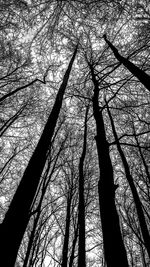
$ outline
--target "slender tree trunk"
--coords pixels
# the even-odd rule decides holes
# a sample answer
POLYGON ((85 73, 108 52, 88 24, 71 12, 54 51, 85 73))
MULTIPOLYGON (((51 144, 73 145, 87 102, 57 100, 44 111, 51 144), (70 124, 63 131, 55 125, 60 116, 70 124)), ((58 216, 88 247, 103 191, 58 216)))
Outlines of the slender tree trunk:
POLYGON ((106 42, 109 46, 113 52, 115 56, 121 64, 122 63, 138 80, 150 91, 150 76, 144 72, 144 71, 140 69, 134 64, 127 59, 120 55, 118 51, 114 45, 107 39, 106 35, 103 36, 106 42))
POLYGON ((109 145, 106 139, 106 135, 105 130, 102 114, 100 111, 98 100, 99 94, 99 88, 98 83, 95 76, 93 67, 90 63, 89 66, 91 71, 92 79, 94 86, 93 106, 93 110, 96 126, 97 136, 95 137, 97 146, 98 156, 100 171, 100 179, 98 185, 99 198, 100 206, 100 212, 102 229, 103 237, 104 249, 104 253, 107 265, 107 267, 113 267, 111 266, 120 267, 128 267, 128 264, 126 252, 122 238, 119 221, 119 219, 116 208, 115 201, 115 189, 113 173, 113 169, 109 153, 109 145))
POLYGON ((17 255, 18 250, 20 245, 30 217, 30 208, 36 192, 40 179, 46 160, 47 156, 47 152, 50 146, 52 137, 54 132, 57 121, 60 111, 62 104, 63 97, 67 84, 71 70, 77 51, 77 46, 70 61, 69 65, 66 72, 62 83, 60 87, 53 107, 49 117, 39 141, 35 150, 30 160, 19 185, 13 198, 9 208, 6 214, 3 222, 0 227, 0 249, 1 253, 0 260, 1 263, 5 263, 5 266, 10 267, 14 267, 17 255))
POLYGON ((142 162, 145 169, 146 175, 149 181, 150 184, 150 175, 149 168, 147 164, 143 154, 142 151, 142 150, 139 143, 138 138, 136 135, 135 128, 134 131, 134 137, 136 141, 140 156, 141 156, 142 162))
POLYGON ((72 244, 71 257, 70 255, 69 267, 72 267, 73 265, 73 263, 75 255, 75 249, 78 237, 78 231, 79 225, 78 222, 75 230, 74 237, 72 244))
POLYGON ((86 267, 86 261, 85 242, 85 209, 84 190, 84 162, 86 154, 87 130, 87 120, 88 112, 88 108, 87 106, 85 117, 84 133, 83 148, 82 153, 80 158, 79 167, 79 202, 78 213, 79 231, 79 236, 78 255, 78 267, 83 266, 81 267, 86 267))
POLYGON ((61 266, 63 267, 67 267, 68 259, 68 252, 69 238, 70 222, 70 215, 71 205, 72 199, 72 195, 70 195, 67 200, 67 204, 66 219, 66 224, 65 231, 64 242, 63 247, 62 258, 62 262, 61 266))
MULTIPOLYGON (((24 267, 30 266, 30 262, 33 262, 32 261, 32 255, 31 255, 33 244, 34 246, 34 241, 36 233, 39 220, 41 215, 41 211, 43 199, 45 195, 45 193, 47 189, 48 183, 49 185, 50 178, 53 172, 56 165, 57 159, 59 158, 56 158, 55 162, 52 169, 50 176, 48 175, 51 163, 51 159, 49 162, 48 160, 47 171, 46 169, 44 176, 43 174, 42 183, 43 183, 42 186, 40 199, 35 211, 32 211, 36 213, 36 215, 34 219, 32 229, 29 238, 29 240, 26 253, 25 256, 23 266, 24 267), (48 179, 47 181, 47 177, 49 177, 48 179), (28 260, 30 259, 30 261, 28 260)), ((60 146, 60 149, 57 156, 59 155, 62 148, 60 146)), ((33 200, 32 204, 33 208, 34 206, 34 202, 33 200)), ((34 200, 36 200, 36 196, 35 194, 35 198, 34 200)), ((38 189, 36 193, 37 195, 38 191, 38 189)))
POLYGON ((115 139, 117 146, 118 151, 122 160, 123 165, 125 170, 127 180, 129 184, 133 197, 136 208, 138 218, 144 243, 148 253, 150 259, 150 237, 145 218, 141 202, 136 188, 133 181, 133 177, 131 176, 129 166, 123 151, 120 144, 118 140, 118 138, 114 123, 109 109, 107 105, 107 109, 111 123, 112 129, 115 139))

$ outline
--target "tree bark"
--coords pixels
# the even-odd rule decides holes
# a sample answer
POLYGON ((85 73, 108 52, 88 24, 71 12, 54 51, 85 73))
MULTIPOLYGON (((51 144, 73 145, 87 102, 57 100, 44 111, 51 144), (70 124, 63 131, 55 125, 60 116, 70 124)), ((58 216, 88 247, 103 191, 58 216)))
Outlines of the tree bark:
POLYGON ((139 222, 143 239, 148 254, 150 259, 150 237, 145 218, 141 202, 136 188, 133 181, 133 178, 130 173, 130 169, 127 161, 123 151, 120 144, 118 140, 118 138, 114 123, 112 118, 111 113, 108 106, 107 105, 107 109, 111 124, 113 133, 114 135, 118 151, 122 160, 127 180, 129 184, 133 197, 136 209, 139 222))
POLYGON ((79 166, 79 202, 78 213, 79 231, 79 235, 78 254, 78 267, 83 266, 81 267, 86 267, 86 261, 85 242, 85 209, 84 190, 84 162, 86 154, 87 130, 87 121, 88 111, 88 107, 87 107, 85 116, 84 131, 83 149, 82 152, 80 159, 79 166))
POLYGON ((118 51, 114 45, 107 39, 106 35, 103 35, 104 39, 109 46, 113 52, 117 60, 125 66, 139 81, 150 91, 150 76, 142 70, 140 69, 134 64, 127 59, 120 55, 118 51))
POLYGON ((18 250, 20 245, 30 217, 30 208, 36 192, 47 157, 47 152, 50 147, 51 142, 53 135, 62 104, 63 97, 67 84, 72 67, 77 51, 78 45, 77 45, 74 52, 67 69, 65 74, 61 85, 57 94, 55 102, 42 134, 38 143, 25 171, 21 181, 19 185, 13 198, 9 208, 6 214, 3 222, 0 227, 0 250, 1 252, 0 261, 4 263, 5 261, 5 266, 10 267, 14 267, 17 255, 18 250))
POLYGON ((100 212, 102 229, 105 259, 108 267, 112 267, 113 266, 118 267, 122 266, 123 267, 128 267, 128 264, 126 252, 122 238, 119 222, 119 219, 115 203, 115 189, 113 173, 113 169, 109 153, 109 145, 106 139, 106 135, 105 130, 102 114, 100 111, 98 99, 99 95, 99 87, 98 82, 96 79, 93 67, 90 63, 89 66, 91 71, 92 79, 94 85, 93 108, 93 112, 96 124, 97 137, 95 137, 96 141, 98 156, 100 171, 100 179, 98 184, 98 188, 100 208, 100 212))

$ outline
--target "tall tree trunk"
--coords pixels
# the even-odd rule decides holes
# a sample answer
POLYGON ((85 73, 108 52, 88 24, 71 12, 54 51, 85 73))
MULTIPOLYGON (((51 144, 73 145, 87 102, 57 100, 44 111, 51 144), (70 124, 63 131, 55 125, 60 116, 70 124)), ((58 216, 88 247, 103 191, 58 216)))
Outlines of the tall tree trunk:
POLYGON ((99 86, 95 76, 93 67, 90 63, 89 66, 91 71, 92 79, 94 86, 93 106, 93 110, 96 126, 97 136, 95 137, 97 146, 98 156, 100 171, 100 179, 98 185, 101 221, 104 247, 104 253, 107 265, 107 267, 113 267, 111 266, 120 267, 128 267, 128 264, 126 252, 122 238, 119 221, 119 219, 116 208, 115 201, 115 189, 113 173, 113 169, 109 153, 109 145, 106 139, 106 136, 102 112, 100 111, 98 99, 99 95, 99 86))
POLYGON ((144 72, 144 71, 140 69, 134 64, 127 59, 120 55, 118 51, 114 45, 107 39, 106 35, 103 36, 106 42, 109 46, 113 52, 115 56, 121 64, 122 63, 138 80, 150 91, 150 76, 144 72))
POLYGON ((55 102, 49 117, 39 141, 35 150, 30 160, 19 185, 13 198, 9 208, 6 214, 3 222, 0 227, 0 249, 1 253, 0 260, 1 263, 5 263, 5 266, 10 267, 14 267, 17 255, 18 250, 20 245, 30 217, 30 208, 36 192, 40 179, 46 160, 47 156, 47 152, 50 146, 52 138, 55 128, 60 111, 62 104, 63 97, 67 84, 71 70, 77 51, 78 46, 77 45, 65 74, 61 85, 57 94, 55 102))
POLYGON ((75 249, 78 237, 78 231, 79 225, 77 221, 77 225, 74 233, 74 238, 72 244, 72 248, 70 257, 69 266, 69 267, 73 267, 73 263, 75 255, 75 249))
POLYGON ((84 162, 86 154, 86 150, 87 134, 87 121, 88 111, 89 107, 87 107, 85 116, 84 133, 83 148, 82 153, 80 158, 79 167, 79 200, 78 215, 79 231, 79 235, 78 254, 78 267, 83 266, 81 267, 86 267, 86 261, 85 242, 85 209, 84 190, 84 162))
POLYGON ((120 144, 118 140, 118 138, 114 123, 108 106, 107 105, 107 109, 111 123, 112 129, 115 139, 118 151, 122 160, 123 165, 125 170, 126 177, 130 187, 133 197, 136 209, 139 222, 143 239, 144 243, 148 253, 150 259, 150 237, 145 218, 141 202, 136 188, 133 181, 133 177, 131 176, 129 166, 123 151, 120 144))
POLYGON ((70 215, 71 205, 72 200, 72 196, 71 193, 69 197, 68 195, 67 204, 66 219, 65 233, 64 240, 63 248, 62 257, 62 262, 61 266, 63 267, 67 267, 68 259, 68 252, 69 238, 70 222, 70 217, 71 213, 70 215))

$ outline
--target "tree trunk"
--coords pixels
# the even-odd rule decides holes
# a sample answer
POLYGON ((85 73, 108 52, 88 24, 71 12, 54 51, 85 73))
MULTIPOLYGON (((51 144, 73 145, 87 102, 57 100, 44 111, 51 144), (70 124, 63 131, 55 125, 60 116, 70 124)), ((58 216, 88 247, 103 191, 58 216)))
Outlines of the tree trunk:
POLYGON ((85 242, 85 209, 84 190, 84 162, 86 154, 87 130, 87 121, 88 111, 88 107, 87 107, 85 116, 84 133, 83 148, 82 153, 80 158, 79 167, 79 202, 78 213, 79 231, 79 235, 78 254, 78 267, 83 266, 81 267, 86 267, 86 261, 85 242))
POLYGON ((136 208, 138 218, 144 243, 148 253, 150 259, 150 237, 146 222, 141 202, 136 188, 133 181, 133 177, 131 176, 129 166, 127 161, 120 144, 118 140, 118 138, 113 120, 109 109, 107 105, 107 109, 111 123, 112 128, 115 139, 117 146, 118 151, 122 160, 123 165, 125 170, 126 177, 130 187, 133 197, 136 208))
POLYGON ((66 224, 65 231, 64 242, 63 247, 62 258, 62 262, 61 266, 63 267, 67 267, 68 259, 68 252, 69 238, 70 222, 70 215, 71 205, 72 195, 70 195, 67 200, 67 204, 66 219, 66 224))
POLYGON ((142 150, 139 143, 138 138, 136 135, 135 128, 134 131, 134 137, 136 141, 139 152, 139 153, 141 157, 142 162, 145 169, 146 175, 149 181, 150 184, 150 175, 149 168, 148 164, 147 164, 143 154, 142 151, 142 150))
POLYGON ((150 92, 150 76, 142 70, 140 69, 135 65, 127 59, 120 55, 118 51, 114 45, 109 41, 108 40, 105 34, 104 37, 104 38, 106 42, 109 46, 113 52, 115 56, 118 60, 121 63, 138 79, 150 92))
POLYGON ((20 245, 30 217, 30 208, 36 192, 47 157, 47 152, 50 146, 52 137, 54 132, 57 121, 60 111, 62 104, 63 97, 67 84, 71 70, 77 51, 77 45, 76 48, 71 59, 62 83, 57 94, 55 102, 49 117, 39 141, 35 150, 30 160, 19 185, 13 198, 9 208, 6 214, 3 222, 0 227, 0 247, 1 255, 0 262, 5 262, 5 266, 10 267, 14 267, 17 255, 18 250, 20 245))
POLYGON ((69 266, 69 267, 73 267, 73 263, 75 255, 75 249, 78 237, 78 231, 79 225, 78 222, 74 233, 74 238, 72 244, 72 248, 70 257, 69 266))
POLYGON ((93 67, 90 63, 89 66, 91 71, 92 79, 94 86, 93 107, 94 119, 95 117, 97 135, 95 138, 96 140, 98 156, 100 171, 100 179, 98 184, 98 188, 100 208, 100 212, 102 229, 103 237, 104 249, 104 253, 107 265, 107 267, 113 267, 111 266, 120 267, 128 267, 128 264, 126 252, 122 238, 119 221, 119 219, 116 208, 115 201, 115 189, 113 173, 113 169, 109 153, 109 145, 106 139, 106 135, 105 130, 102 114, 100 111, 98 100, 99 94, 99 88, 98 83, 95 76, 93 67))

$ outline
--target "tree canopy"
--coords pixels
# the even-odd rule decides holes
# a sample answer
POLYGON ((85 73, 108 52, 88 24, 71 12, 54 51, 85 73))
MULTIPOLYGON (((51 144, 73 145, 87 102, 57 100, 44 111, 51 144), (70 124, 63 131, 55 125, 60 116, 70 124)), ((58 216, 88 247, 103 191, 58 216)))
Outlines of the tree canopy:
POLYGON ((2 0, 0 4, 0 88, 0 211, 0 249, 2 254, 0 262, 5 260, 7 267, 17 266, 22 267, 52 266, 71 267, 76 266, 91 267, 150 266, 150 178, 149 162, 150 144, 150 52, 150 6, 149 1, 111 0, 73 0, 42 0, 17 0, 6 1, 2 0))

